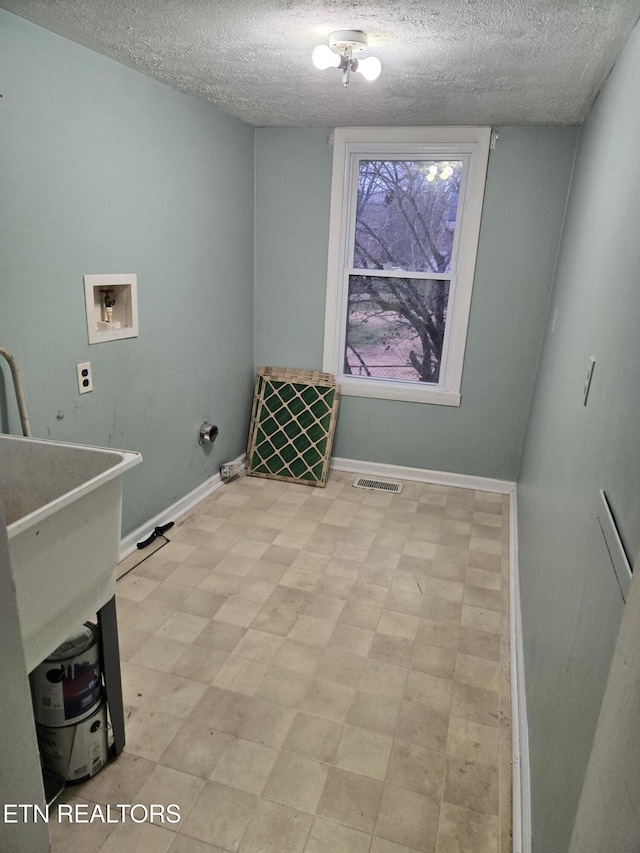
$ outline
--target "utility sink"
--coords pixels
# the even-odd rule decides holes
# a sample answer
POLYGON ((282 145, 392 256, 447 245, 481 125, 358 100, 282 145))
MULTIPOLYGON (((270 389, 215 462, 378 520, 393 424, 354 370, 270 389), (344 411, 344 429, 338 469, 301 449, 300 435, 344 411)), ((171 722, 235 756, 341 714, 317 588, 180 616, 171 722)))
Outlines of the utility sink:
POLYGON ((143 460, 139 453, 6 435, 0 435, 0 497, 5 513, 9 545, 10 568, 15 586, 19 618, 27 670, 31 671, 69 636, 73 630, 95 614, 115 593, 115 568, 118 563, 121 531, 122 473, 143 460))

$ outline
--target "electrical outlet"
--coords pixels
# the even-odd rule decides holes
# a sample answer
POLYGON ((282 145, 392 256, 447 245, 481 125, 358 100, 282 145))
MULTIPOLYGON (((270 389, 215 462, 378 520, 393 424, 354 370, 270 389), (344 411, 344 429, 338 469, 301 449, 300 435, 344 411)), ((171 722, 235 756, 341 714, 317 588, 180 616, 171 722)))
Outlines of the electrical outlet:
POLYGON ((594 369, 596 361, 593 355, 590 359, 589 366, 583 387, 583 391, 582 396, 583 405, 586 406, 594 369))
POLYGON ((93 391, 93 385, 90 362, 85 362, 76 364, 77 371, 78 389, 80 394, 88 393, 88 392, 93 391))

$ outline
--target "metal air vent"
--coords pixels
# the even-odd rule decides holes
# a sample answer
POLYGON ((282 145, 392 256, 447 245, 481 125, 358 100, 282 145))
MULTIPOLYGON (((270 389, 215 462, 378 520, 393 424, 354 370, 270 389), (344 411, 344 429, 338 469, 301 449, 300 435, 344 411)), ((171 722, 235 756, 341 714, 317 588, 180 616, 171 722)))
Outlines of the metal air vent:
POLYGON ((395 494, 402 493, 403 486, 400 482, 375 480, 365 477, 359 477, 353 482, 353 487, 395 494))

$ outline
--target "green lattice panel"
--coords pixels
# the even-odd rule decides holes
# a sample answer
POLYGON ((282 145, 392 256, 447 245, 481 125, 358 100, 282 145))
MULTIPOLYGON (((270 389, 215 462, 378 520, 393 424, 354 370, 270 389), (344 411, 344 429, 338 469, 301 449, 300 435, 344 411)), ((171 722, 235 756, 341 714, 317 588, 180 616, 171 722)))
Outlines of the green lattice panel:
POLYGON ((327 478, 339 398, 339 388, 331 374, 280 368, 260 368, 257 375, 247 459, 248 474, 324 486, 327 478))

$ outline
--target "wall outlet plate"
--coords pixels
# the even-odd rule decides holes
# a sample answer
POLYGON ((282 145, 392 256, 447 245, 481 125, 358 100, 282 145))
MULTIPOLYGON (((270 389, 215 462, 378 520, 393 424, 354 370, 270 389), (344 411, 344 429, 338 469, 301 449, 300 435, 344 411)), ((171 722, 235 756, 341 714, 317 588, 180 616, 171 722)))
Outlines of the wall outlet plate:
POLYGON ((80 395, 94 390, 93 387, 92 375, 90 362, 85 362, 76 364, 77 374, 78 388, 80 395))

